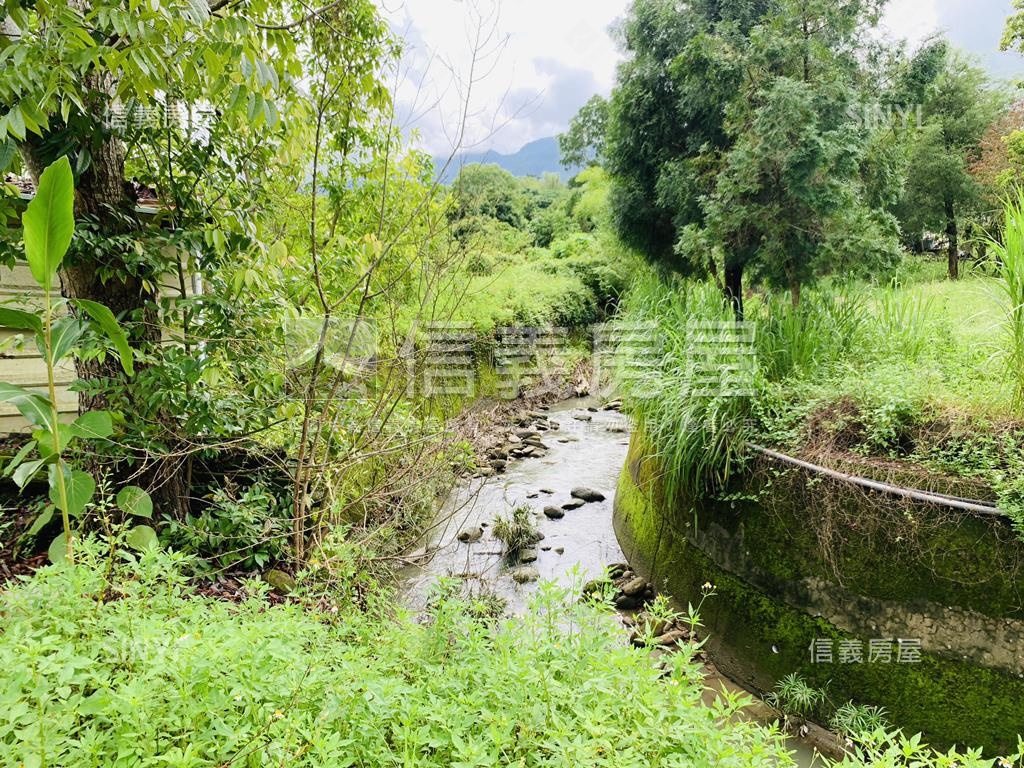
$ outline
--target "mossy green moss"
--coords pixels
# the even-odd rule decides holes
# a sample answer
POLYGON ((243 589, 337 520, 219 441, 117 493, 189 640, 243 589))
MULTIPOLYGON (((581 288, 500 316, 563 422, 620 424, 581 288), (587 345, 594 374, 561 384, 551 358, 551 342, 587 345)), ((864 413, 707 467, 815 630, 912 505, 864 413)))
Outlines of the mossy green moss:
MULTIPOLYGON (((935 746, 967 745, 1004 753, 1016 748, 1018 735, 1024 731, 1024 680, 1009 674, 924 652, 919 663, 814 664, 810 650, 813 640, 853 638, 824 619, 803 612, 724 569, 689 541, 686 532, 714 515, 716 524, 738 524, 735 516, 706 510, 699 513, 660 501, 656 467, 636 441, 620 482, 616 503, 616 532, 630 562, 682 603, 699 601, 703 584, 715 584, 715 595, 703 604, 702 619, 710 635, 709 647, 721 670, 755 689, 767 693, 781 677, 796 671, 813 685, 825 688, 832 702, 854 701, 884 706, 894 722, 909 732, 921 732, 935 746)), ((811 525, 794 530, 780 525, 778 516, 764 514, 742 516, 747 553, 763 570, 782 581, 828 570, 812 553, 816 540, 811 525)), ((851 569, 847 589, 864 590, 877 597, 908 600, 949 594, 950 588, 934 576, 930 593, 925 574, 895 563, 887 551, 845 557, 839 564, 842 577, 851 569)), ((971 588, 964 591, 972 602, 982 598, 971 588)), ((992 596, 997 604, 1008 594, 997 591, 992 596)))

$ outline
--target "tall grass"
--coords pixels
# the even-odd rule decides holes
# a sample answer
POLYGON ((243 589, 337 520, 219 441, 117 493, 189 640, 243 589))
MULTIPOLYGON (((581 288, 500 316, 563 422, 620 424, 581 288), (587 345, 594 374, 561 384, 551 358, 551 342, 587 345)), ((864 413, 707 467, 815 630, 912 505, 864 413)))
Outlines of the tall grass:
POLYGON ((695 327, 721 327, 726 333, 733 322, 732 312, 715 286, 681 281, 667 284, 652 277, 640 281, 629 294, 618 323, 634 329, 639 325, 650 325, 659 352, 653 366, 640 375, 634 370, 621 370, 619 379, 629 401, 631 412, 662 467, 665 492, 671 496, 697 497, 725 487, 743 459, 751 397, 736 395, 727 388, 717 390, 712 382, 719 371, 714 369, 714 361, 703 358, 695 347, 695 327))
POLYGON ((867 299, 863 291, 844 288, 835 291, 809 292, 800 306, 794 308, 789 300, 778 296, 767 296, 756 309, 754 319, 757 324, 758 358, 767 380, 778 381, 795 374, 810 374, 844 357, 863 343, 865 336, 867 299))
POLYGON ((1007 200, 1005 207, 1005 230, 1003 243, 992 241, 990 245, 996 256, 999 267, 998 276, 998 286, 1006 305, 1006 316, 1004 322, 1007 346, 1006 353, 1007 371, 1014 388, 1014 407, 1020 409, 1024 404, 1024 190, 1019 190, 1015 199, 1007 200))
POLYGON ((911 361, 917 360, 926 352, 932 342, 929 326, 935 313, 935 307, 932 297, 905 291, 897 283, 891 283, 881 291, 877 304, 876 325, 881 339, 885 340, 891 354, 901 356, 911 361))

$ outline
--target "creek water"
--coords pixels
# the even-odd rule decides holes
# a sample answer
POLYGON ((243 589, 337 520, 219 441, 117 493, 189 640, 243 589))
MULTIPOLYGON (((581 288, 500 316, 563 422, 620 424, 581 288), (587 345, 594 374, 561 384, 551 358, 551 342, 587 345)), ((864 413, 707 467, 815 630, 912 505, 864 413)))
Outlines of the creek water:
MULTIPOLYGON (((510 462, 505 473, 491 478, 478 478, 462 483, 443 504, 433 524, 424 535, 415 556, 421 563, 407 567, 402 574, 404 600, 412 611, 423 611, 433 585, 441 578, 460 578, 469 594, 494 594, 506 601, 509 614, 523 613, 539 583, 517 584, 512 577, 512 568, 502 554, 502 545, 489 533, 497 516, 509 513, 516 505, 529 504, 538 514, 537 524, 544 537, 538 546, 538 559, 534 564, 542 580, 578 588, 584 580, 600 577, 605 566, 625 561, 613 528, 613 502, 619 477, 625 463, 629 444, 629 420, 619 412, 587 410, 596 404, 588 400, 570 400, 552 407, 547 416, 560 427, 541 436, 550 451, 542 458, 510 462), (606 499, 566 512, 564 519, 551 520, 539 514, 546 505, 560 507, 571 500, 570 491, 581 486, 602 492, 606 499), (473 543, 459 543, 459 532, 483 525, 484 537, 473 543)), ((794 740, 789 745, 800 768, 823 765, 812 749, 794 740)))

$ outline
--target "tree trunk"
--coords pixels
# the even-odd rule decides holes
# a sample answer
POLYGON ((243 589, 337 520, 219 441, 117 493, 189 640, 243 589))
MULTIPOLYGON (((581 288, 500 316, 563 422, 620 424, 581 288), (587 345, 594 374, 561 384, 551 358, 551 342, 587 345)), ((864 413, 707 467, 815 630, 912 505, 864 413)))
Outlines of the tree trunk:
POLYGON ((948 271, 949 279, 954 281, 959 279, 959 236, 954 203, 951 197, 947 197, 945 201, 945 213, 947 221, 946 233, 948 240, 948 271))
POLYGON ((795 309, 799 307, 801 302, 801 282, 797 279, 791 279, 790 284, 791 297, 792 307, 795 309))
MULTIPOLYGON (((156 296, 143 285, 144 277, 154 286, 159 282, 154 275, 133 274, 114 249, 108 254, 90 244, 83 248, 80 241, 72 245, 59 273, 62 295, 69 299, 86 299, 106 305, 118 318, 134 347, 149 350, 157 349, 163 332, 155 307, 156 296)), ((142 231, 142 225, 135 214, 135 201, 129 193, 125 178, 125 149, 119 138, 109 135, 98 143, 91 135, 79 137, 79 146, 91 148, 91 163, 76 181, 75 213, 78 226, 92 227, 101 240, 142 231)), ((152 457, 136 480, 149 487, 158 508, 164 512, 181 516, 186 509, 189 495, 182 460, 152 457)), ((84 381, 124 382, 117 355, 107 355, 104 360, 76 360, 77 376, 84 381)), ((50 151, 47 139, 31 139, 20 147, 25 163, 36 183, 45 167, 57 159, 50 151)), ((79 411, 109 409, 108 387, 90 387, 79 393, 79 411)), ((133 474, 128 467, 114 468, 115 475, 126 479, 133 474)), ((98 118, 95 123, 97 133, 101 130, 98 118)), ((130 401, 133 392, 128 386, 127 393, 130 401)), ((174 440, 164 440, 173 447, 174 440)), ((92 468, 111 470, 108 466, 92 468)))
POLYGON ((732 266, 726 265, 725 270, 725 294, 732 307, 735 317, 738 322, 743 322, 745 314, 744 311, 744 302, 742 282, 743 274, 743 267, 740 265, 732 266))

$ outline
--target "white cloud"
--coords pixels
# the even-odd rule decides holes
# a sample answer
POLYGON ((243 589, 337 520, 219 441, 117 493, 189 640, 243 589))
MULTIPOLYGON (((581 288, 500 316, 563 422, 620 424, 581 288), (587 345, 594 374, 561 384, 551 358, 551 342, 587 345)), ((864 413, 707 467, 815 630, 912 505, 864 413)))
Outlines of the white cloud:
POLYGON ((886 37, 894 41, 905 40, 909 43, 912 49, 939 29, 940 23, 938 0, 891 0, 887 7, 881 23, 882 30, 886 37))
POLYGON ((449 150, 458 132, 480 15, 487 18, 485 33, 493 30, 482 61, 478 62, 464 146, 514 152, 527 142, 563 131, 572 115, 595 93, 609 93, 614 83, 615 69, 620 57, 608 29, 625 11, 630 0, 468 0, 406 0, 400 3, 382 3, 382 9, 394 28, 410 40, 405 63, 411 72, 398 91, 404 113, 420 131, 424 147, 439 154, 449 150))
MULTIPOLYGON (((450 150, 457 135, 477 29, 474 19, 497 13, 485 30, 494 32, 477 67, 463 148, 515 151, 527 142, 564 131, 571 117, 594 93, 610 93, 620 55, 609 33, 610 26, 627 12, 629 0, 379 0, 386 18, 407 41, 407 77, 398 90, 405 128, 419 130, 423 147, 439 155, 450 150)), ((1022 71, 1015 55, 995 53, 999 33, 1011 0, 891 0, 883 19, 881 34, 892 40, 907 40, 912 50, 931 34, 944 30, 956 44, 981 57, 993 72, 1022 71)))

